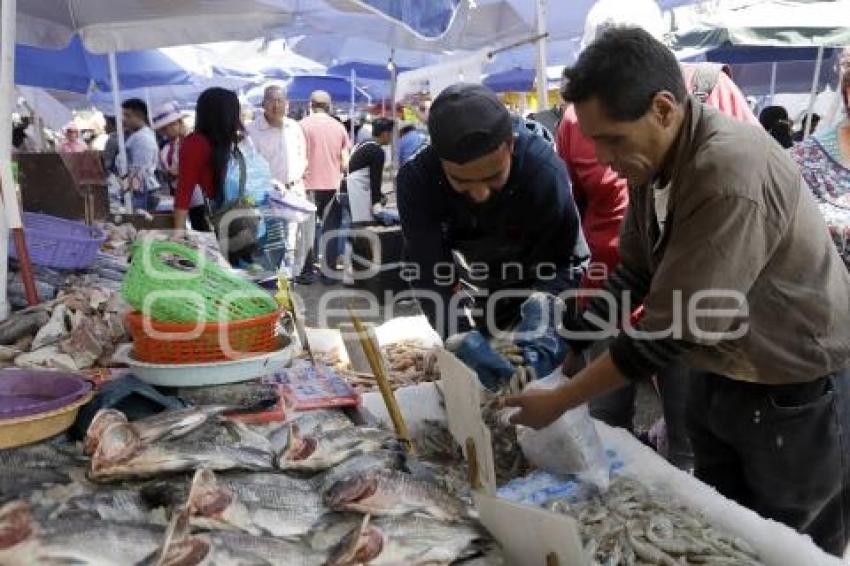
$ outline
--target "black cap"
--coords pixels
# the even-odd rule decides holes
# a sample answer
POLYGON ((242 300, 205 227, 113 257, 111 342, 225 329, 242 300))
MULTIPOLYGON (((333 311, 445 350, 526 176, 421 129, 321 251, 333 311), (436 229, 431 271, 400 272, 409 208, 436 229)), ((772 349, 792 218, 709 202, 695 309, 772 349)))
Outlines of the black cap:
POLYGON ((394 121, 390 119, 380 117, 373 120, 372 125, 372 134, 374 138, 384 133, 392 131, 394 126, 394 121))
POLYGON ((440 158, 454 163, 463 164, 493 152, 503 143, 510 140, 513 134, 512 120, 509 111, 492 90, 480 84, 457 83, 443 90, 432 103, 429 116, 428 127, 432 145, 440 158))

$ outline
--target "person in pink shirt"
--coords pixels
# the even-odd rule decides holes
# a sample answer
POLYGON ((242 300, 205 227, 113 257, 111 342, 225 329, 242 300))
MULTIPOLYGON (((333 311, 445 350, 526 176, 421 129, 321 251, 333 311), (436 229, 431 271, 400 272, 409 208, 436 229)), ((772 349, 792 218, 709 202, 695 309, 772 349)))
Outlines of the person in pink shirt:
POLYGON ((88 147, 86 143, 80 139, 80 132, 76 125, 70 124, 65 130, 65 140, 58 148, 59 153, 77 153, 87 151, 88 147))
POLYGON ((350 140, 346 131, 340 122, 330 116, 331 106, 331 97, 327 92, 319 90, 312 93, 310 97, 310 115, 300 121, 306 142, 307 158, 307 167, 304 177, 304 184, 308 196, 317 208, 316 217, 307 223, 304 237, 310 246, 302 273, 295 281, 302 284, 312 284, 316 279, 315 265, 316 259, 316 241, 321 234, 321 221, 327 208, 339 190, 348 159, 350 147, 350 140))

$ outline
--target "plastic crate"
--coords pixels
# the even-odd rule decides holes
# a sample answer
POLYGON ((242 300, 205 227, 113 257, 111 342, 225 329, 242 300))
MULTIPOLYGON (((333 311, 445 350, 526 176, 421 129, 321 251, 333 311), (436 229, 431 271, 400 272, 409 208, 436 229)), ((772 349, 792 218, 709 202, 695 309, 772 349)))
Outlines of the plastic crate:
MULTIPOLYGON (((95 261, 98 251, 107 238, 105 232, 99 228, 82 223, 43 214, 25 212, 22 218, 27 250, 32 264, 59 269, 78 270, 88 269, 95 261)), ((9 244, 9 257, 18 259, 17 250, 11 238, 9 244)))

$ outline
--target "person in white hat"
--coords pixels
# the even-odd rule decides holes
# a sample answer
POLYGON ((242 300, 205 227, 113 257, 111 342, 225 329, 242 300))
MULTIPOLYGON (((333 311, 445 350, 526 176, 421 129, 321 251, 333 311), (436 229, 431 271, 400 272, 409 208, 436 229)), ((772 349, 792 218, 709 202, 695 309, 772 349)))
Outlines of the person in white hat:
POLYGON ((176 186, 176 181, 179 169, 179 152, 181 143, 187 134, 184 120, 185 114, 179 110, 174 102, 167 102, 156 108, 152 117, 152 128, 160 135, 164 137, 167 141, 160 151, 160 167, 165 175, 169 190, 176 186))

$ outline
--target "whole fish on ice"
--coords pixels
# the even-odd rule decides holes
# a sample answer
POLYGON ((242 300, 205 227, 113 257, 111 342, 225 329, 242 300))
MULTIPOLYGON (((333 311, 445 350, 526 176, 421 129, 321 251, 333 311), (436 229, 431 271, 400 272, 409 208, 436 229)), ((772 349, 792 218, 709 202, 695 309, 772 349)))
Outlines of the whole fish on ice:
POLYGON ((290 428, 287 446, 278 458, 276 464, 282 470, 298 470, 316 472, 329 469, 354 456, 393 446, 395 440, 392 434, 379 429, 354 427, 312 435, 302 435, 298 423, 293 423, 290 428))
POLYGON ((188 499, 187 507, 191 515, 192 524, 209 530, 235 529, 256 535, 269 535, 277 537, 296 537, 306 534, 329 510, 323 505, 321 495, 316 491, 287 491, 271 489, 268 485, 245 483, 231 482, 227 484, 219 483, 215 474, 210 470, 198 470, 194 477, 188 499))
POLYGON ((409 474, 393 471, 373 471, 368 473, 348 478, 337 482, 325 493, 325 502, 331 509, 343 511, 352 511, 379 516, 403 515, 410 513, 427 514, 438 519, 448 521, 459 521, 469 515, 463 502, 432 483, 412 478, 409 474))
POLYGON ((267 470, 272 468, 272 454, 246 443, 224 444, 215 439, 189 439, 144 445, 135 429, 128 423, 113 423, 101 434, 100 441, 91 461, 90 477, 97 481, 110 481, 122 479, 151 477, 160 474, 195 470, 203 467, 215 470, 233 469, 256 470, 267 470))

